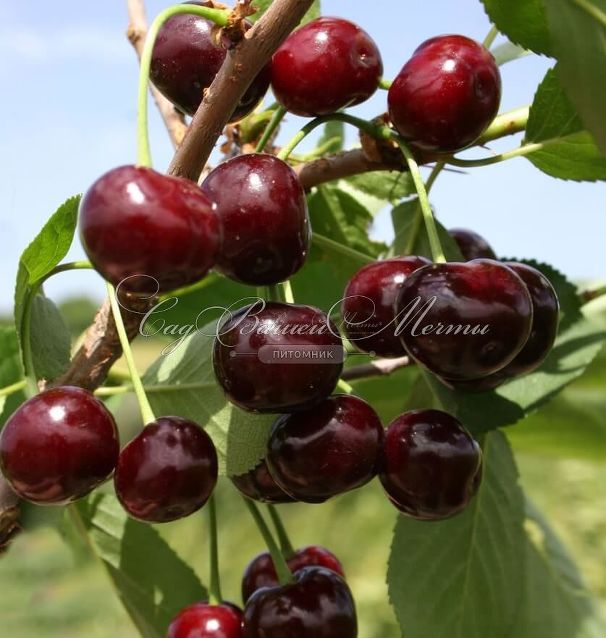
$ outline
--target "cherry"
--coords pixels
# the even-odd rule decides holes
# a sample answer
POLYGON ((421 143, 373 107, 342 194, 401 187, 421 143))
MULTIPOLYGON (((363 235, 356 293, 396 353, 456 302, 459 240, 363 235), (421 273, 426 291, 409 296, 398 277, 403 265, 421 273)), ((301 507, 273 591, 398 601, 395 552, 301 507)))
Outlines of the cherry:
POLYGON ((267 463, 271 474, 281 488, 298 501, 318 503, 338 494, 357 488, 369 482, 376 475, 378 458, 383 438, 383 427, 379 418, 370 405, 358 397, 347 395, 338 395, 329 398, 309 410, 280 417, 273 426, 268 442, 267 463))
POLYGON ((343 326, 347 337, 357 349, 384 357, 396 357, 405 355, 406 351, 399 337, 394 334, 397 325, 394 306, 398 292, 408 275, 419 268, 432 263, 424 257, 408 256, 384 260, 366 265, 353 276, 346 288, 342 305, 343 326))
POLYGON ((480 137, 498 113, 501 95, 501 80, 499 70, 493 57, 487 49, 475 41, 461 35, 445 35, 428 40, 419 46, 394 80, 388 94, 389 117, 401 136, 420 149, 436 152, 454 152, 470 145, 480 137))
MULTIPOLYGON (((202 101, 204 90, 210 86, 222 65, 227 53, 217 40, 217 35, 214 23, 199 16, 182 14, 173 16, 164 23, 158 33, 153 49, 150 71, 150 78, 159 91, 180 110, 189 115, 194 115, 202 101)), ((269 85, 271 64, 267 64, 257 76, 240 101, 231 117, 231 121, 239 120, 251 112, 266 93, 269 85)), ((183 3, 212 7, 214 3, 198 1, 183 3)))
POLYGON ((123 166, 107 172, 93 184, 85 195, 80 206, 80 229, 82 244, 95 269, 106 279, 116 286, 125 280, 121 287, 130 292, 153 294, 177 288, 197 281, 204 277, 213 265, 220 242, 220 226, 211 202, 195 183, 184 179, 163 175, 149 168, 123 166))
POLYGON ((361 103, 366 100, 376 91, 383 72, 382 58, 376 44, 368 34, 356 25, 344 19, 332 17, 321 17, 294 31, 283 43, 273 56, 271 78, 272 89, 278 101, 290 112, 307 117, 331 114, 343 108, 361 103))
POLYGON ((3 474, 15 492, 22 498, 37 504, 66 504, 84 496, 109 478, 117 463, 119 450, 118 434, 113 417, 106 407, 89 392, 78 387, 64 386, 48 390, 26 401, 9 418, 0 435, 0 464, 3 474))
POLYGON ((272 504, 289 503, 295 500, 284 492, 277 484, 270 474, 265 460, 262 460, 255 468, 244 474, 230 477, 233 483, 239 491, 249 498, 258 501, 272 504))
POLYGON ((190 605, 181 610, 169 625, 167 638, 243 638, 243 611, 235 605, 226 602, 216 605, 201 602, 190 605))
POLYGON ((399 322, 399 334, 409 354, 435 374, 446 379, 458 380, 477 379, 496 372, 512 361, 522 348, 529 337, 532 321, 532 302, 527 288, 521 278, 510 268, 497 261, 480 259, 465 263, 435 264, 421 268, 410 275, 400 290, 396 304, 399 322))
POLYGON ((216 450, 209 435, 195 423, 179 417, 170 416, 159 418, 149 424, 121 451, 114 477, 116 494, 126 511, 133 517, 143 521, 160 523, 175 520, 189 515, 201 508, 208 500, 217 482, 218 468, 216 450))
POLYGON ((209 174, 202 185, 202 190, 216 203, 223 230, 223 243, 217 262, 217 270, 232 279, 249 285, 270 285, 286 280, 301 268, 309 251, 310 227, 304 191, 294 171, 283 161, 273 156, 264 154, 249 154, 236 157, 221 164, 209 174))
POLYGON ((531 332, 523 348, 509 364, 495 373, 482 379, 463 382, 445 382, 452 387, 471 392, 480 392, 495 388, 508 380, 531 372, 540 366, 551 350, 555 341, 557 334, 559 315, 559 303, 557 295, 549 280, 538 270, 528 265, 514 262, 506 262, 507 266, 519 275, 527 287, 532 301, 533 313, 531 332))
POLYGON ((448 231, 457 244, 463 257, 467 261, 484 258, 497 260, 497 257, 494 251, 487 241, 479 234, 471 230, 460 228, 455 228, 448 231))
POLYGON ((357 621, 354 601, 350 590, 345 581, 337 573, 322 567, 305 567, 294 574, 294 582, 286 585, 260 589, 247 601, 244 612, 244 638, 355 638, 357 634, 357 621))
POLYGON ((342 342, 337 330, 324 312, 314 307, 273 302, 265 303, 258 302, 236 311, 221 327, 214 343, 213 364, 217 379, 231 401, 242 408, 250 411, 282 413, 303 410, 316 404, 332 393, 339 379, 343 365, 343 351, 342 342))
MULTIPOLYGON (((248 565, 244 573, 242 581, 242 598, 245 603, 258 589, 266 587, 275 587, 279 585, 278 579, 271 556, 267 551, 255 557, 248 565)), ((297 550, 287 561, 290 570, 294 573, 305 567, 314 566, 327 568, 344 577, 343 567, 335 555, 325 548, 318 546, 309 546, 297 550)))
POLYGON ((482 474, 482 449, 456 418, 440 410, 417 410, 398 416, 386 430, 382 471, 379 476, 382 484, 390 500, 403 513, 415 518, 425 520, 440 520, 457 514, 465 508, 478 490, 482 474))

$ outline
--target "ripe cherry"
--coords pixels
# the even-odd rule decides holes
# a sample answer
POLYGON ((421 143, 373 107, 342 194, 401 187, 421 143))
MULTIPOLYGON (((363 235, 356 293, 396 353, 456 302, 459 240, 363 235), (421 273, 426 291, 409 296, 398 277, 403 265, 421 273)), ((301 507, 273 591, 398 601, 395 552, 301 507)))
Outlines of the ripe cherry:
MULTIPOLYGON (((173 16, 164 23, 157 36, 153 49, 150 72, 150 78, 159 91, 185 114, 194 115, 202 100, 204 92, 211 84, 225 60, 227 53, 217 40, 217 35, 214 23, 199 16, 182 14, 173 16)), ((257 76, 240 101, 230 120, 235 121, 244 117, 252 111, 267 91, 270 79, 270 65, 268 64, 257 76)), ((212 7, 213 3, 200 1, 183 3, 212 7)))
POLYGON ((467 261, 484 258, 497 260, 497 257, 494 251, 487 241, 479 234, 471 230, 460 228, 455 228, 448 231, 457 244, 463 257, 467 261))
POLYGON ((271 78, 272 89, 278 101, 290 112, 307 117, 326 115, 367 100, 377 89, 383 70, 381 56, 376 44, 368 34, 356 25, 344 19, 332 17, 321 17, 296 30, 284 42, 273 56, 271 78))
POLYGON ((273 156, 264 154, 249 154, 236 157, 221 164, 209 174, 202 185, 202 189, 217 206, 217 212, 222 225, 223 235, 222 247, 217 259, 217 270, 234 280, 251 285, 270 285, 286 280, 302 267, 309 251, 310 227, 304 191, 294 171, 283 161, 273 156))
POLYGON ((479 43, 460 35, 445 35, 428 40, 420 45, 396 77, 388 93, 389 118, 402 137, 418 148, 432 152, 454 152, 470 145, 480 137, 498 113, 501 95, 501 80, 499 70, 491 53, 479 43))
POLYGON ((216 605, 201 602, 190 605, 181 610, 169 625, 167 638, 243 638, 243 613, 241 609, 230 603, 224 603, 216 605))
POLYGON ((175 520, 189 515, 201 508, 208 500, 217 482, 218 469, 216 449, 209 435, 196 424, 180 417, 171 416, 158 418, 150 424, 121 451, 114 477, 116 493, 125 510, 133 517, 143 521, 159 523, 175 520))
POLYGON ((78 387, 64 386, 45 391, 22 404, 7 421, 0 435, 0 465, 4 476, 16 493, 22 498, 40 505, 69 503, 83 497, 109 478, 117 463, 119 450, 118 434, 113 417, 106 407, 89 392, 78 387))
POLYGON ((353 276, 346 288, 342 305, 343 326, 345 334, 356 348, 364 352, 371 352, 383 357, 396 357, 405 355, 406 351, 400 339, 395 333, 397 324, 394 306, 398 292, 408 275, 419 268, 432 263, 424 257, 408 256, 384 260, 366 265, 353 276))
POLYGON ((523 347, 529 337, 532 321, 532 302, 527 288, 521 278, 507 266, 492 260, 475 260, 467 263, 450 263, 425 266, 410 275, 400 290, 396 306, 400 322, 400 336, 408 352, 434 374, 447 379, 458 380, 477 379, 496 372, 513 360, 523 347))
POLYGON ((386 430, 383 461, 380 480, 390 500, 403 513, 415 518, 425 520, 440 520, 457 514, 465 508, 478 490, 482 474, 482 455, 480 447, 456 418, 444 412, 436 410, 418 410, 403 414, 394 420, 386 430))
MULTIPOLYGON (((266 587, 275 587, 279 585, 278 579, 271 556, 267 551, 255 557, 248 565, 244 573, 242 581, 242 598, 245 603, 258 589, 266 587)), ((309 546, 296 550, 294 555, 287 559, 288 566, 293 574, 304 567, 315 566, 327 568, 344 577, 343 567, 335 555, 325 548, 318 546, 309 546)))
POLYGON ((158 290, 163 292, 195 282, 203 278, 214 264, 220 243, 220 226, 212 203, 196 184, 184 179, 163 175, 149 168, 123 166, 107 172, 93 184, 85 195, 80 206, 80 229, 82 244, 95 269, 107 280, 131 292, 155 294, 158 290))
POLYGON ((357 488, 369 482, 376 475, 377 463, 383 439, 383 427, 379 418, 371 406, 360 398, 348 395, 338 395, 329 398, 309 410, 280 417, 273 426, 268 442, 267 463, 271 474, 281 488, 298 501, 318 503, 338 494, 357 488))
POLYGON ((336 328, 322 310, 309 306, 271 302, 264 304, 256 303, 238 310, 221 326, 214 345, 213 362, 217 379, 231 401, 246 410, 281 413, 303 410, 316 404, 332 393, 339 379, 343 365, 343 352, 342 341, 336 328))
POLYGON ((239 491, 252 500, 273 504, 289 503, 295 500, 283 491, 277 484, 269 472, 266 461, 262 460, 255 468, 244 474, 230 477, 233 483, 239 491))
POLYGON ((350 590, 345 581, 337 573, 322 567, 305 567, 294 574, 294 582, 286 585, 260 589, 247 601, 244 612, 244 638, 355 638, 357 634, 357 621, 354 601, 350 590))

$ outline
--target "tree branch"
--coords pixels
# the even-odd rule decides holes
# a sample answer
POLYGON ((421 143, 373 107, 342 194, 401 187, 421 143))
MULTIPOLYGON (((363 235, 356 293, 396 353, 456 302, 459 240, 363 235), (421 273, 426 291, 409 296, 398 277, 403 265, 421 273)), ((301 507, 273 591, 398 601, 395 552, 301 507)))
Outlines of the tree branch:
POLYGON ((414 363, 408 356, 392 359, 378 359, 369 363, 345 369, 340 377, 347 381, 357 380, 370 377, 379 376, 388 376, 399 369, 410 366, 414 363))
POLYGON ((221 69, 206 92, 203 100, 169 168, 169 173, 197 181, 200 174, 235 107, 256 76, 267 63, 274 52, 286 37, 298 24, 312 4, 313 0, 275 0, 264 15, 259 20, 246 34, 243 40, 229 52, 221 69))

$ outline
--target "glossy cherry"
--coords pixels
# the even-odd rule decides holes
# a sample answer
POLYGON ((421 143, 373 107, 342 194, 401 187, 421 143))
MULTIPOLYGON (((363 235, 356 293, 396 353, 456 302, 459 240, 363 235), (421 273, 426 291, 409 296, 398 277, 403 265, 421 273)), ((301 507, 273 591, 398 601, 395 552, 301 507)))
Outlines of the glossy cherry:
POLYGON ((298 115, 309 117, 330 114, 346 107, 358 104, 366 100, 376 91, 383 72, 382 58, 376 44, 368 34, 355 24, 341 18, 321 17, 296 30, 284 42, 273 56, 271 78, 272 89, 278 101, 289 111, 298 115))
POLYGON ((494 251, 487 241, 480 235, 472 230, 460 228, 453 228, 448 231, 457 244, 463 257, 467 261, 484 258, 497 260, 497 257, 494 251))
POLYGON ((149 168, 123 166, 107 172, 93 184, 85 195, 80 206, 80 233, 83 246, 94 267, 105 279, 127 291, 154 294, 157 290, 166 291, 195 282, 203 278, 214 264, 220 244, 220 225, 212 203, 196 184, 188 180, 163 175, 149 168))
POLYGON ((216 268, 227 277, 249 285, 270 285, 286 280, 302 267, 309 251, 310 227, 304 191, 294 171, 283 161, 273 156, 264 154, 247 154, 236 157, 221 164, 209 174, 202 185, 202 189, 216 204, 223 231, 222 247, 217 260, 216 268))
POLYGON ((303 410, 316 404, 332 393, 339 379, 343 365, 343 346, 338 331, 322 310, 309 306, 270 302, 266 304, 256 303, 238 310, 221 326, 214 345, 213 364, 217 379, 231 401, 244 409, 253 411, 283 413, 303 410))
POLYGON ((364 352, 371 352, 382 357, 396 357, 405 355, 406 351, 400 339, 395 333, 397 324, 394 306, 398 292, 408 275, 421 267, 431 263, 427 258, 414 256, 407 256, 383 260, 366 265, 355 274, 349 282, 345 290, 342 305, 343 328, 346 336, 356 348, 364 352))
POLYGON ((252 500, 273 504, 289 503, 295 500, 283 491, 277 484, 269 472, 266 461, 262 460, 255 468, 244 474, 230 477, 233 483, 239 491, 252 500))
POLYGON ((126 511, 133 517, 143 521, 159 523, 175 520, 189 515, 201 508, 208 500, 217 482, 218 468, 216 449, 208 434, 196 424, 180 417, 171 416, 158 418, 150 424, 121 451, 114 477, 116 494, 126 511))
MULTIPOLYGON (((155 86, 180 110, 189 115, 193 115, 201 103, 205 89, 209 87, 224 62, 227 52, 216 39, 217 33, 214 23, 199 16, 182 14, 173 16, 162 25, 155 41, 151 60, 150 77, 155 86)), ((270 79, 270 65, 268 64, 257 76, 240 101, 230 120, 235 121, 244 117, 252 111, 267 91, 270 79)), ((183 4, 193 4, 203 6, 213 6, 213 2, 189 2, 183 4)))
POLYGON ((470 145, 480 137, 498 113, 501 95, 501 81, 499 69, 491 53, 479 43, 466 37, 458 35, 445 35, 428 40, 420 45, 396 77, 388 93, 389 118, 402 137, 418 148, 434 152, 454 152, 470 145))
POLYGON ((511 269, 499 262, 481 259, 465 263, 435 264, 421 268, 410 275, 400 290, 396 304, 400 322, 400 336, 408 352, 431 372, 447 379, 462 380, 481 378, 498 371, 513 360, 523 347, 529 336, 532 323, 532 303, 527 287, 519 276, 511 269))
POLYGON ((66 504, 86 495, 111 476, 118 460, 119 444, 117 429, 111 413, 89 392, 78 387, 64 386, 45 391, 24 402, 9 418, 0 435, 0 465, 4 476, 16 493, 22 498, 40 505, 53 504, 66 504))
POLYGON ((440 520, 457 514, 465 508, 478 490, 482 475, 482 453, 478 444, 456 418, 444 412, 436 410, 418 410, 405 413, 394 420, 386 430, 383 461, 380 480, 390 500, 403 513, 420 520, 440 520))
POLYGON ((309 410, 280 417, 273 426, 270 434, 266 459, 271 474, 281 488, 298 501, 318 503, 338 494, 357 488, 369 482, 376 475, 378 459, 383 439, 383 427, 378 416, 371 406, 360 398, 349 395, 338 395, 326 399, 309 410))
POLYGON ((200 602, 191 605, 182 609, 172 621, 169 626, 166 638, 243 638, 243 613, 241 609, 230 603, 224 603, 216 605, 200 602))
MULTIPOLYGON (((258 589, 266 587, 275 587, 279 585, 278 579, 271 556, 267 551, 255 557, 247 566, 242 579, 242 598, 245 603, 258 589)), ((331 570, 344 577, 343 567, 340 562, 332 552, 320 546, 309 546, 297 550, 287 561, 290 570, 294 573, 305 567, 314 566, 323 567, 331 570)))
POLYGON ((258 590, 247 602, 244 611, 244 638, 355 638, 357 634, 357 621, 354 601, 350 590, 345 581, 337 573, 322 567, 305 567, 294 574, 294 582, 291 584, 258 590))

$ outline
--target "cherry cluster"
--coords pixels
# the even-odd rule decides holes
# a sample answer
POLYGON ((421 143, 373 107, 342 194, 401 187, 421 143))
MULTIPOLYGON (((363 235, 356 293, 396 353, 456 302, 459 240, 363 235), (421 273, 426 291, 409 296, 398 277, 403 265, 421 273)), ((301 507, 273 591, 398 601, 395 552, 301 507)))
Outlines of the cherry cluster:
MULTIPOLYGON (((247 498, 267 503, 318 503, 379 478, 389 499, 404 514, 422 520, 440 520, 460 513, 477 492, 482 476, 482 449, 456 418, 433 408, 400 414, 385 430, 373 407, 351 394, 334 394, 343 370, 344 344, 339 328, 322 310, 309 306, 271 301, 239 309, 221 326, 213 347, 214 372, 228 399, 244 410, 276 414, 264 458, 254 469, 231 480, 247 498)), ((311 230, 304 190, 291 166, 271 154, 253 153, 229 159, 210 172, 201 185, 140 166, 119 166, 99 178, 84 195, 79 213, 82 244, 94 267, 107 281, 134 295, 165 292, 200 281, 212 269, 237 282, 259 287, 283 283, 303 267, 309 252, 311 230)), ((407 355, 454 389, 484 390, 537 368, 552 347, 557 328, 558 304, 554 290, 543 274, 525 264, 499 262, 484 240, 468 231, 451 231, 468 262, 435 264, 421 256, 403 256, 366 265, 348 283, 342 303, 342 331, 357 350, 389 358, 407 355)), ((65 504, 82 497, 113 475, 116 494, 129 515, 156 524, 187 516, 206 504, 217 482, 217 453, 209 436, 198 424, 172 415, 157 418, 120 451, 113 415, 88 390, 61 386, 41 393, 25 402, 7 422, 0 439, 0 465, 16 494, 38 504, 65 504)), ((280 585, 270 555, 262 554, 247 567, 242 584, 244 612, 233 605, 197 603, 181 611, 169 628, 169 638, 216 637, 352 638, 357 635, 355 605, 338 559, 324 548, 308 547, 287 556, 293 582, 280 585)), ((388 92, 388 117, 393 128, 415 150, 436 154, 457 151, 477 141, 498 112, 502 86, 495 61, 485 47, 463 36, 439 36, 422 44, 399 73, 388 92)), ((292 32, 252 84, 231 116, 234 121, 251 112, 270 86, 279 103, 289 112, 306 117, 324 116, 367 100, 378 88, 383 70, 380 52, 368 33, 346 20, 324 16, 292 32)), ((155 43, 151 69, 151 81, 185 114, 193 115, 227 55, 219 29, 200 16, 175 15, 164 24, 155 43)))

